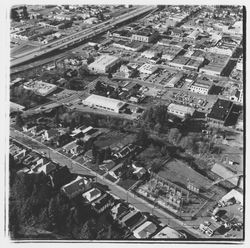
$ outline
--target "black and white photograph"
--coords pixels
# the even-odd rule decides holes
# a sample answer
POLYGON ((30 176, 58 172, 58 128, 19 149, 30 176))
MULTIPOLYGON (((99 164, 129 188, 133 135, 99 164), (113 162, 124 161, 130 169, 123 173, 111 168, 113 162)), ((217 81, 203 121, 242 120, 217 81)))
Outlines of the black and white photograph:
POLYGON ((5 190, 5 236, 10 243, 35 242, 80 242, 176 244, 205 243, 216 244, 221 243, 243 244, 247 236, 245 211, 246 157, 246 18, 247 6, 235 2, 229 5, 209 4, 196 1, 191 4, 158 3, 153 1, 128 4, 120 2, 86 3, 62 2, 57 4, 47 1, 30 4, 21 1, 6 8, 7 38, 9 66, 4 90, 6 94, 5 108, 6 128, 4 149, 5 153, 5 190))

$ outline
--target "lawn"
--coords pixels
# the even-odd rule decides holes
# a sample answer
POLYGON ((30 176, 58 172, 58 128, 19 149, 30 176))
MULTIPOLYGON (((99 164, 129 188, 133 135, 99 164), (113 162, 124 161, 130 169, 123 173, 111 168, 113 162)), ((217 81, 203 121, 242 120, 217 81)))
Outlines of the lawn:
POLYGON ((132 179, 126 179, 124 180, 120 179, 120 180, 117 184, 127 190, 133 186, 137 181, 138 180, 132 179))

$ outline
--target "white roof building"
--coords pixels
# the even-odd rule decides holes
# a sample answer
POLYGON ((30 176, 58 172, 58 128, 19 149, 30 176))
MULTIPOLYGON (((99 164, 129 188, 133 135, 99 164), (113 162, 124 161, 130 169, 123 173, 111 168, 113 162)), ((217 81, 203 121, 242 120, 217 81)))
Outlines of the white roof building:
POLYGON ((221 198, 220 202, 226 202, 233 198, 243 206, 243 194, 238 191, 234 189, 233 189, 221 198))
POLYGON ((88 191, 82 194, 83 198, 84 198, 89 202, 91 202, 95 200, 101 196, 102 194, 100 190, 96 188, 93 188, 88 191))
POLYGON ((151 64, 145 63, 147 64, 143 64, 139 69, 140 73, 149 74, 153 74, 157 69, 157 67, 151 64))
POLYGON ((119 113, 120 110, 126 103, 119 100, 114 99, 92 94, 84 100, 83 99, 83 104, 85 104, 91 107, 94 107, 108 111, 119 113))
POLYGON ((88 66, 91 71, 94 71, 100 73, 105 73, 109 71, 112 67, 120 61, 120 58, 114 56, 106 55, 102 55, 96 60, 88 66))
POLYGON ((173 103, 171 103, 168 107, 168 112, 177 116, 181 117, 181 118, 185 117, 186 114, 190 114, 192 116, 194 114, 195 110, 196 109, 186 106, 173 103))
POLYGON ((179 232, 167 226, 168 227, 163 228, 162 230, 152 237, 152 239, 181 239, 185 237, 179 232))
POLYGON ((138 239, 143 239, 148 238, 157 230, 157 226, 152 222, 151 221, 147 221, 145 222, 137 228, 134 230, 133 235, 138 239))

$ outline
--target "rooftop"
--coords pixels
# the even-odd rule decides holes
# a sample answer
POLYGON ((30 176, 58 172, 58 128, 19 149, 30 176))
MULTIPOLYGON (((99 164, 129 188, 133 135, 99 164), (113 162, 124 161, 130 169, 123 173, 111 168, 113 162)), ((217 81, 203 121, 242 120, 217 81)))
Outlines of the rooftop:
POLYGON ((183 235, 174 229, 170 227, 167 226, 162 229, 162 230, 152 237, 152 239, 179 239, 183 238, 183 235))
POLYGON ((224 100, 222 99, 218 99, 212 108, 211 112, 207 115, 207 117, 223 121, 225 121, 231 109, 232 105, 233 105, 231 101, 224 100))
POLYGON ((151 234, 152 235, 157 229, 157 227, 153 222, 149 221, 147 221, 145 222, 137 228, 135 229, 133 233, 136 238, 141 239, 149 238, 151 234))

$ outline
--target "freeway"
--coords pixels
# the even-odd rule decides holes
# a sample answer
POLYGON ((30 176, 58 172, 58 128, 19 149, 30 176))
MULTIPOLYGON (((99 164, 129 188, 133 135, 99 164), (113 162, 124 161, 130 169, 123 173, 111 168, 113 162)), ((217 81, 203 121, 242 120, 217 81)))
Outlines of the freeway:
POLYGON ((104 22, 96 25, 90 28, 73 34, 66 37, 34 49, 31 51, 27 51, 26 53, 20 54, 20 56, 21 57, 17 56, 11 60, 11 67, 13 67, 42 55, 46 54, 53 51, 79 42, 93 37, 97 35, 105 32, 113 28, 117 25, 122 23, 130 19, 138 16, 156 8, 155 6, 144 6, 125 14, 118 17, 116 17, 104 22))
POLYGON ((84 175, 96 176, 98 182, 108 186, 111 192, 120 198, 125 200, 131 204, 137 207, 140 211, 145 212, 152 213, 159 218, 159 219, 164 225, 168 225, 173 228, 177 230, 184 230, 188 233, 200 238, 207 238, 206 234, 203 234, 197 230, 192 228, 192 226, 177 219, 172 216, 164 211, 155 207, 149 203, 139 197, 134 195, 133 193, 126 190, 86 167, 84 163, 82 164, 79 163, 70 158, 69 158, 55 150, 50 148, 38 141, 10 127, 10 137, 15 140, 21 143, 39 153, 45 152, 51 160, 56 162, 62 165, 66 165, 72 173, 84 175))

